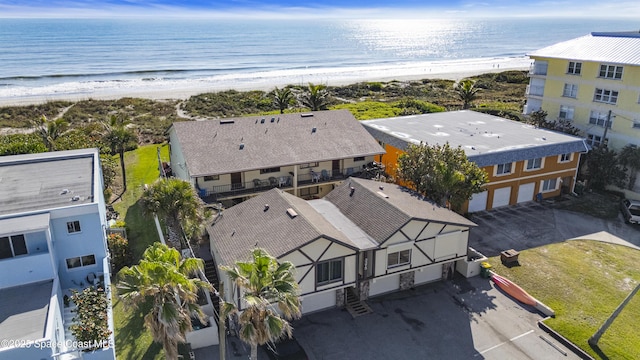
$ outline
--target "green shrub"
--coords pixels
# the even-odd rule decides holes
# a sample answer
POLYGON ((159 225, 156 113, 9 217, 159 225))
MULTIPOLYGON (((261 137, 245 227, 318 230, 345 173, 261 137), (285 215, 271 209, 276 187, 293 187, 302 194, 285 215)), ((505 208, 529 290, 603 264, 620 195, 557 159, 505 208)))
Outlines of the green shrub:
POLYGON ((76 314, 73 319, 73 323, 69 328, 77 341, 83 343, 85 351, 88 351, 109 346, 108 340, 111 334, 108 325, 108 300, 103 288, 90 286, 81 292, 73 289, 71 299, 76 306, 75 312, 76 314))
MULTIPOLYGON (((122 268, 131 264, 131 257, 129 249, 129 245, 128 240, 121 235, 117 233, 110 233, 107 238, 108 246, 111 256, 111 263, 114 273, 116 273, 122 268)), ((118 224, 116 221, 116 225, 118 224)))

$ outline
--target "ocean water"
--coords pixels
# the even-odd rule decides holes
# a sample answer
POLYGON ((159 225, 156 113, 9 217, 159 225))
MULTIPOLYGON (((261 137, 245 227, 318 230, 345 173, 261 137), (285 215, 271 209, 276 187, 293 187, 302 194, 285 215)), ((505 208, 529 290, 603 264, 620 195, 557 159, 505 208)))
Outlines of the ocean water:
POLYGON ((594 31, 616 31, 638 29, 638 22, 621 20, 554 19, 428 20, 310 20, 306 21, 256 20, 239 21, 166 19, 145 20, 121 19, 0 19, 0 103, 18 102, 26 99, 87 98, 97 95, 137 95, 155 91, 180 93, 195 89, 202 91, 232 88, 263 88, 286 84, 324 83, 328 85, 366 80, 451 72, 473 72, 487 68, 523 68, 529 64, 527 52, 594 31))

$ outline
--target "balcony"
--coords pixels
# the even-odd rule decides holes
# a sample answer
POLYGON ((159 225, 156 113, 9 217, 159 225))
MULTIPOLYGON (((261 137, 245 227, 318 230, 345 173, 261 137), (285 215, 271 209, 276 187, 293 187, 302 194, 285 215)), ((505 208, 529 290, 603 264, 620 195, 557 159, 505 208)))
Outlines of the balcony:
POLYGON ((540 76, 545 76, 547 75, 548 67, 548 62, 544 61, 535 61, 533 65, 531 65, 529 73, 529 75, 540 76))
POLYGON ((527 85, 526 91, 526 95, 529 96, 536 96, 543 97, 544 95, 544 86, 531 85, 527 85))
MULTIPOLYGON (((269 177, 265 179, 254 179, 248 182, 215 186, 211 190, 207 189, 200 189, 199 192, 202 199, 207 203, 212 203, 227 199, 264 192, 275 188, 279 188, 285 190, 293 189, 293 174, 287 176, 269 177)), ((342 180, 351 176, 359 176, 362 172, 361 167, 352 167, 334 171, 324 170, 317 172, 311 172, 297 175, 297 183, 298 187, 327 183, 342 180)))

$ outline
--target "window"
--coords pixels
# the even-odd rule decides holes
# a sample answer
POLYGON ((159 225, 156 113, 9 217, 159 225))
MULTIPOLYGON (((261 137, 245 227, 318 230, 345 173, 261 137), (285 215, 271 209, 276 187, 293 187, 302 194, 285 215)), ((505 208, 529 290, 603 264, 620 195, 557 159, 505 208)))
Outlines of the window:
POLYGON ((533 170, 542 168, 542 158, 534 158, 536 159, 531 159, 527 160, 526 170, 533 170))
POLYGON ((596 102, 601 102, 611 104, 616 104, 617 102, 618 95, 618 91, 603 89, 596 88, 595 91, 593 101, 596 102))
POLYGON ((563 92, 563 96, 566 97, 576 98, 577 96, 578 86, 575 84, 565 84, 564 87, 563 92))
POLYGON ((544 180, 542 186, 542 190, 543 192, 547 192, 556 190, 556 186, 557 180, 555 177, 554 179, 550 179, 544 180))
POLYGON ((595 111, 591 111, 590 114, 589 123, 597 126, 604 127, 606 122, 608 128, 611 128, 613 121, 613 117, 607 122, 608 117, 608 113, 601 112, 595 111))
POLYGON ((390 268, 405 265, 410 263, 411 259, 411 250, 409 249, 407 250, 403 250, 398 252, 390 253, 388 255, 387 267, 390 268))
POLYGON ((67 229, 68 233, 73 233, 80 232, 81 230, 80 224, 79 221, 70 221, 72 222, 67 222, 67 229))
POLYGON ((8 236, 4 237, 0 237, 0 259, 10 258, 22 255, 26 255, 28 253, 26 245, 25 236, 21 234, 19 235, 8 236))
POLYGON ((594 147, 599 147, 602 143, 602 137, 598 135, 588 134, 587 137, 587 143, 594 147))
POLYGON ((561 105, 560 107, 559 116, 557 116, 561 119, 568 120, 573 120, 574 116, 574 108, 573 106, 561 105))
POLYGON ((365 157, 363 156, 359 157, 354 157, 353 160, 354 162, 363 161, 365 160, 365 157))
POLYGON ((88 266, 96 264, 96 262, 95 255, 91 254, 92 255, 87 255, 79 257, 75 257, 66 259, 67 268, 70 269, 79 267, 88 266))
POLYGON ((567 74, 580 75, 581 73, 581 69, 582 63, 580 62, 569 62, 567 73, 567 74))
POLYGON ((260 174, 265 174, 269 173, 280 172, 280 167, 275 167, 273 168, 268 168, 262 169, 260 170, 260 174))
POLYGON ((600 68, 599 77, 610 79, 621 80, 623 71, 623 67, 621 66, 607 65, 600 65, 600 68))
POLYGON ((562 163, 571 161, 572 157, 572 153, 564 153, 566 154, 561 154, 559 157, 559 162, 561 162, 562 163))
POLYGON ((204 181, 215 181, 219 180, 219 175, 214 175, 210 176, 204 176, 204 181))
POLYGON ((325 284, 342 280, 343 261, 340 259, 338 260, 334 260, 318 263, 316 267, 316 283, 319 285, 325 284))
POLYGON ((302 188, 300 190, 300 196, 304 196, 315 195, 319 193, 319 188, 318 186, 314 186, 316 187, 302 188))
POLYGON ((500 164, 496 165, 496 175, 502 175, 511 174, 512 168, 512 163, 507 163, 503 164, 500 164))
POLYGON ((299 168, 301 169, 305 168, 314 167, 318 167, 319 165, 319 163, 317 162, 314 162, 310 163, 300 164, 299 168))

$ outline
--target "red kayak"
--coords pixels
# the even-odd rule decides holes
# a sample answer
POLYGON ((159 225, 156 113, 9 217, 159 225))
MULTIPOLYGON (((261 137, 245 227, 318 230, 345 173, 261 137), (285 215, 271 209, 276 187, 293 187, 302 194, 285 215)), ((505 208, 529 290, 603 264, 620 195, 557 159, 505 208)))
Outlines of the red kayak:
POLYGON ((496 285, 509 295, 522 303, 533 306, 537 306, 537 300, 534 298, 523 289, 508 279, 497 274, 493 274, 492 279, 496 285))

